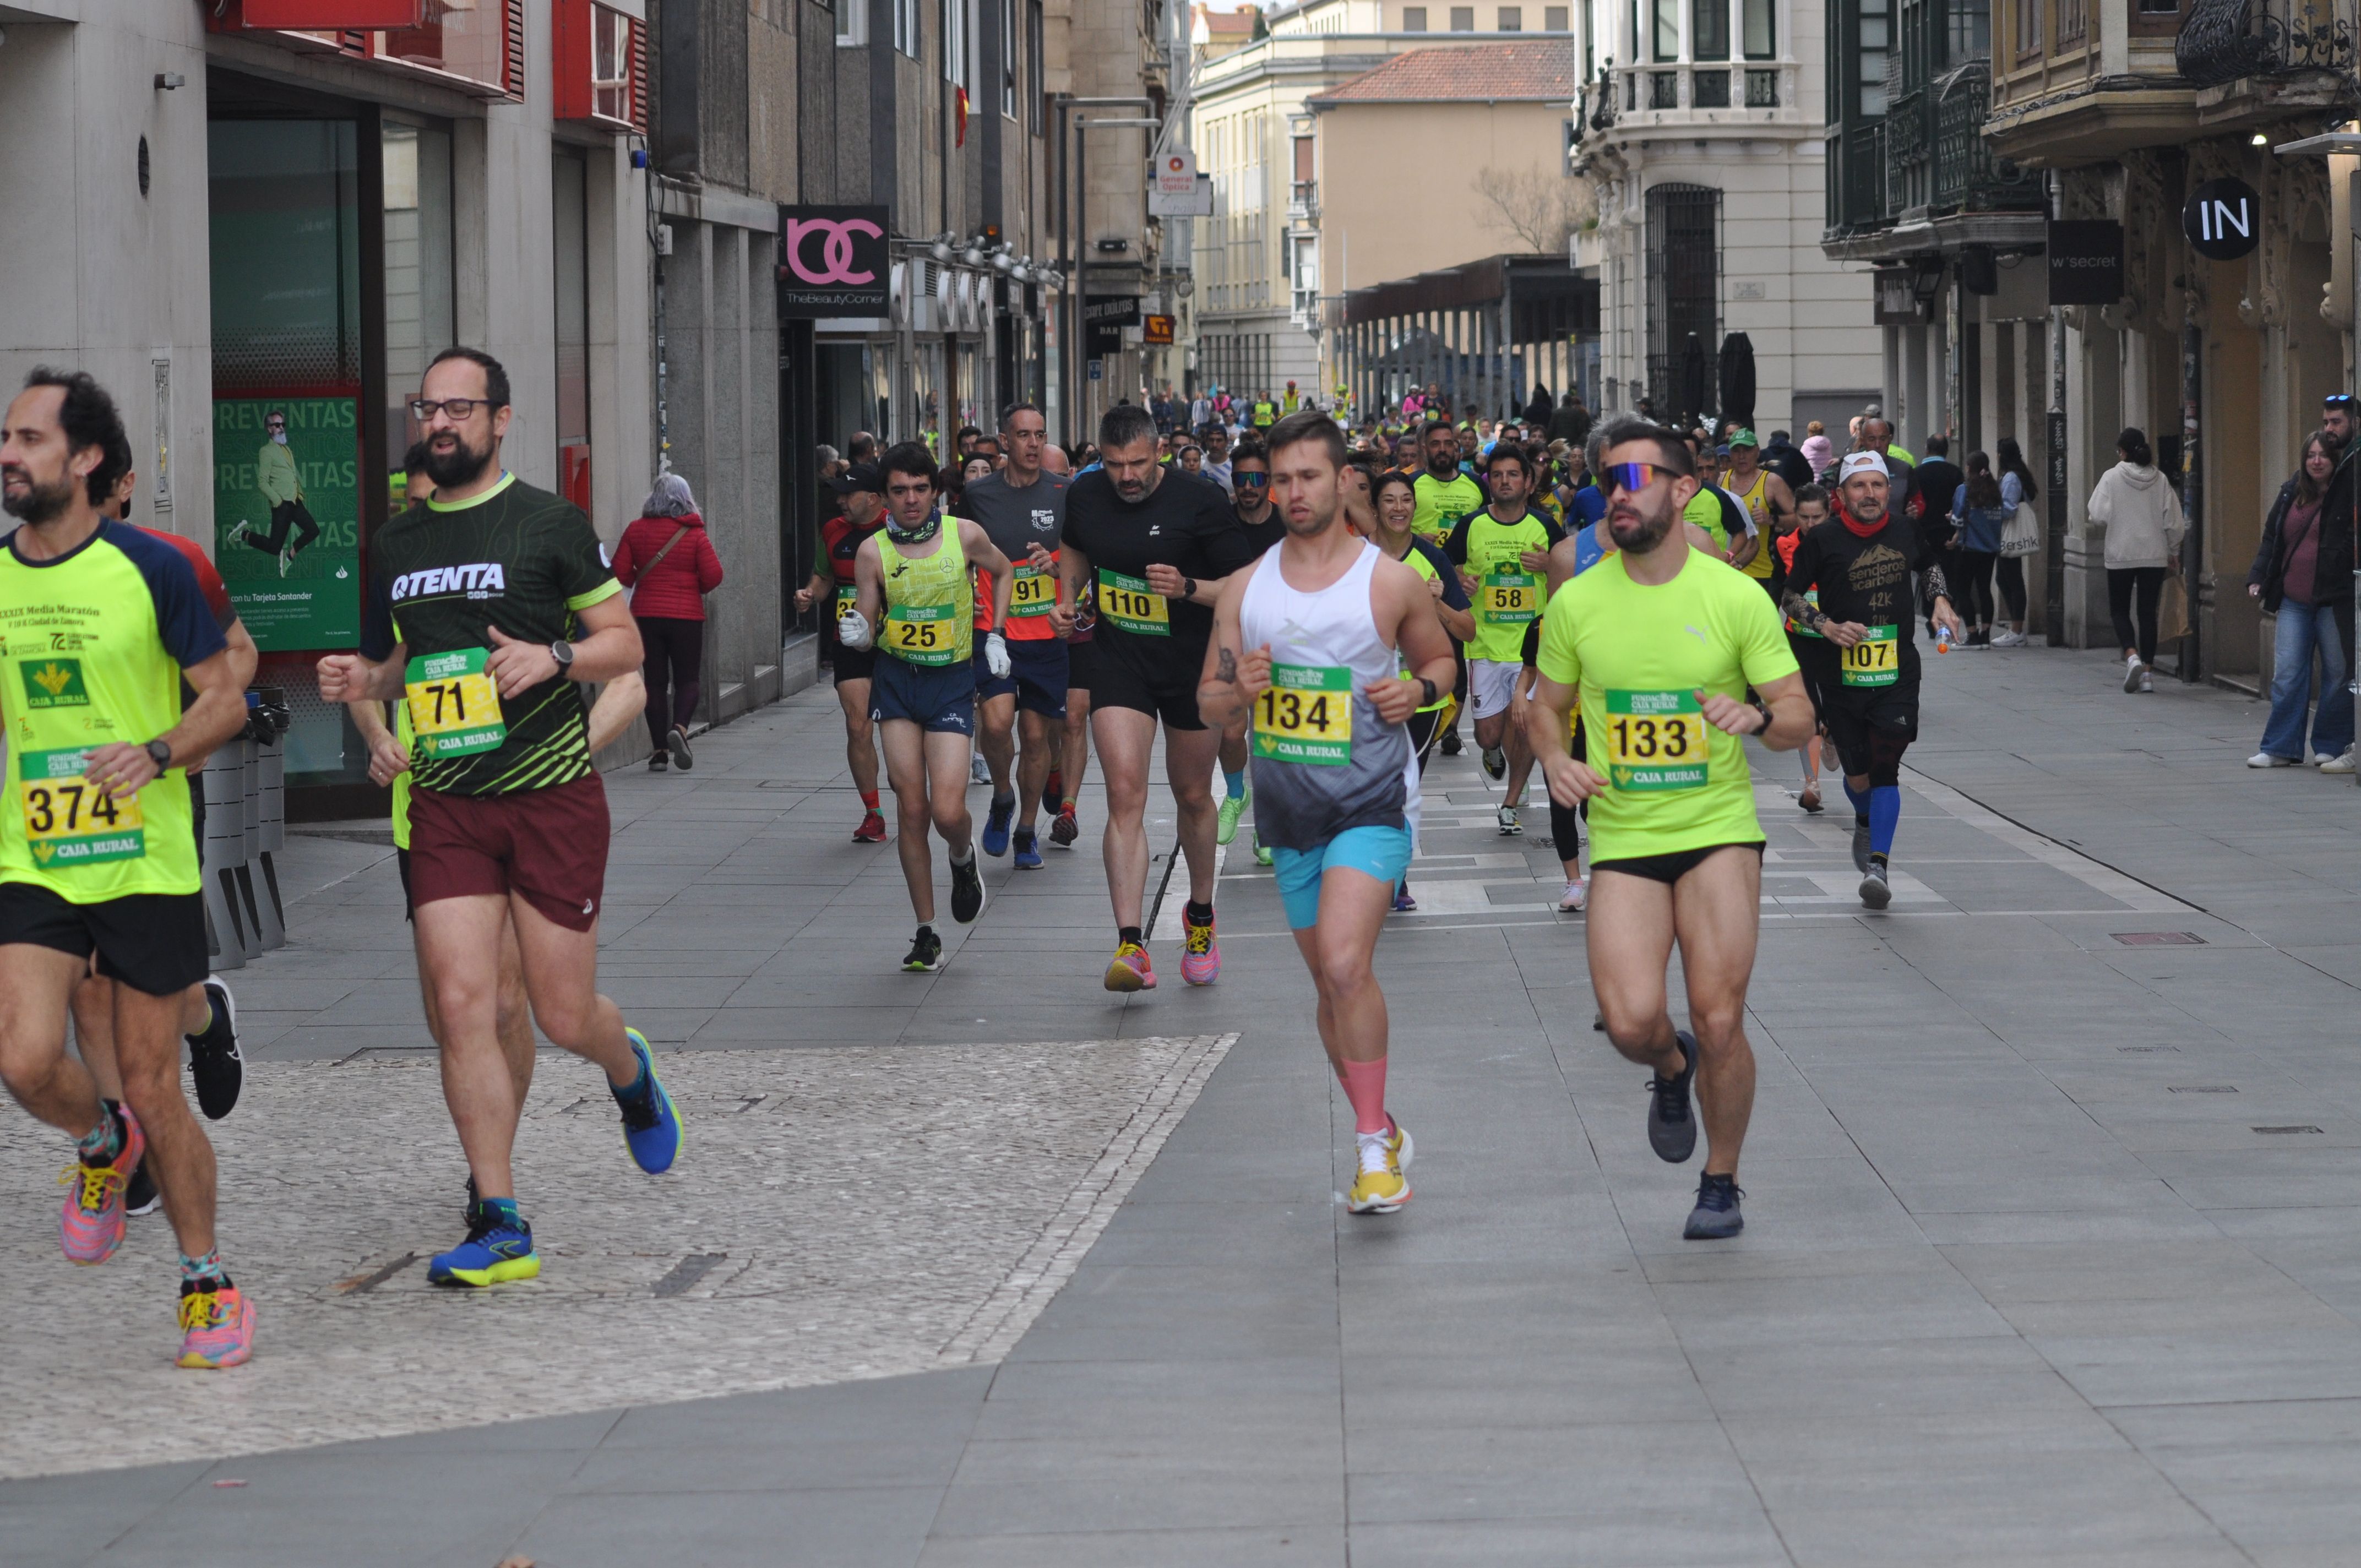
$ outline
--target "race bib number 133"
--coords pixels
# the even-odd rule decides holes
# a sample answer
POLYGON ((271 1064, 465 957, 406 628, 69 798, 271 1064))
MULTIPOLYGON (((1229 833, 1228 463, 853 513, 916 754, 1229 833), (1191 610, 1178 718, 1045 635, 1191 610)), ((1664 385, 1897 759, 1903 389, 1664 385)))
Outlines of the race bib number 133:
POLYGON ((1611 785, 1620 791, 1661 791, 1703 787, 1708 776, 1708 729, 1694 691, 1636 691, 1609 689, 1605 693, 1607 718, 1605 739, 1611 785))

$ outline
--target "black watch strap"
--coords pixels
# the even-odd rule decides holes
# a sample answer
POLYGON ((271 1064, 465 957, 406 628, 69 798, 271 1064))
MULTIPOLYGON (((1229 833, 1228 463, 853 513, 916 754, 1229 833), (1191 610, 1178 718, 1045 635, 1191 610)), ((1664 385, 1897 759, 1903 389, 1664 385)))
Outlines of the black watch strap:
POLYGON ((1432 707, 1439 700, 1440 693, 1436 683, 1430 678, 1419 677, 1423 694, 1422 707, 1432 707))
POLYGON ((1770 708, 1758 696, 1752 705, 1755 711, 1761 716, 1762 724, 1756 734, 1765 733, 1773 722, 1773 717, 1770 708))
POLYGON ((171 757, 171 748, 170 742, 159 736, 148 743, 144 750, 159 771, 170 767, 171 757))

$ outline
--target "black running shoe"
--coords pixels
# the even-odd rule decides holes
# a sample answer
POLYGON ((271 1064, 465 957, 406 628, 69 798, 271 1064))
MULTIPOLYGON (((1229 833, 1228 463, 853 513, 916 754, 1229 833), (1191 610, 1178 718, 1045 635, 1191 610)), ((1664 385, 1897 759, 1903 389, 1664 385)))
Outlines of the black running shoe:
POLYGON ((956 922, 969 925, 978 918, 985 904, 985 892, 977 858, 972 850, 969 861, 963 865, 955 862, 951 866, 951 912, 956 922))
POLYGON ((1872 910, 1883 910, 1889 905, 1892 896, 1887 866, 1882 859, 1872 858, 1864 872, 1858 891, 1863 906, 1872 910))
POLYGON ((1869 869, 1872 840, 1869 818, 1857 814, 1851 844, 1852 859, 1857 871, 1866 874, 1869 869))
POLYGON ((228 988, 216 978, 209 978, 203 985, 212 1014, 211 1023, 202 1034, 187 1036, 191 1053, 191 1069, 201 1110, 206 1118, 217 1121, 228 1115, 236 1104, 242 1088, 243 1064, 236 1030, 235 1002, 228 988))
POLYGON ((1682 1163, 1693 1155, 1697 1140, 1697 1124, 1690 1102, 1690 1090, 1695 1076, 1699 1048, 1694 1036, 1686 1031, 1676 1031, 1676 1039, 1687 1065, 1676 1079, 1668 1080, 1653 1074, 1648 1086, 1652 1097, 1646 1125, 1653 1150, 1667 1163, 1682 1163))
POLYGON ((681 771, 688 771, 694 767, 694 760, 687 733, 683 726, 676 724, 670 728, 667 738, 667 750, 673 767, 681 771))
POLYGON ((1460 735, 1455 729, 1445 732, 1440 745, 1440 751, 1443 755, 1455 757, 1463 754, 1464 747, 1460 735))
POLYGON ((1507 769, 1507 761, 1504 747, 1486 748, 1481 753, 1480 760, 1483 770, 1488 776, 1497 782, 1504 779, 1507 769))
POLYGON ((906 972, 933 972, 940 970, 942 958, 942 942, 930 926, 921 926, 916 934, 914 944, 902 967, 906 972))
POLYGON ((1685 1239, 1726 1239, 1739 1234, 1745 1225, 1740 1205, 1744 1191, 1737 1186, 1733 1176, 1708 1174, 1702 1175, 1697 1202, 1684 1230, 1685 1239))
POLYGON ((125 1188, 125 1212, 129 1215, 144 1215, 155 1212, 160 1207, 160 1195, 142 1159, 125 1188))

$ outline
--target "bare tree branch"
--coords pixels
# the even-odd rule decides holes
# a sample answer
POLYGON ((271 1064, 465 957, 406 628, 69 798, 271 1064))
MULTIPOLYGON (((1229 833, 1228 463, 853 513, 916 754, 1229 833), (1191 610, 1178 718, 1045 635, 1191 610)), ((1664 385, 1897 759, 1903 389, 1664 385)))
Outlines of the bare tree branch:
POLYGON ((1540 168, 1504 169, 1488 165, 1476 172, 1472 187, 1486 204, 1480 222, 1488 229, 1513 238, 1531 253, 1556 255, 1565 251, 1571 235, 1597 215, 1596 195, 1587 180, 1540 168))

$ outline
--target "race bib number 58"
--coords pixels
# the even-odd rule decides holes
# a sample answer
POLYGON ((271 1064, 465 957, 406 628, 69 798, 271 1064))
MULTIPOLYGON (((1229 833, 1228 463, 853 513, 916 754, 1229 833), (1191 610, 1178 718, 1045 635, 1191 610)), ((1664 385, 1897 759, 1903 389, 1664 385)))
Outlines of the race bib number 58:
POLYGON ((1610 689, 1605 693, 1607 718, 1605 739, 1612 786, 1624 791, 1662 791, 1703 787, 1708 777, 1708 730, 1694 691, 1637 691, 1610 689))

